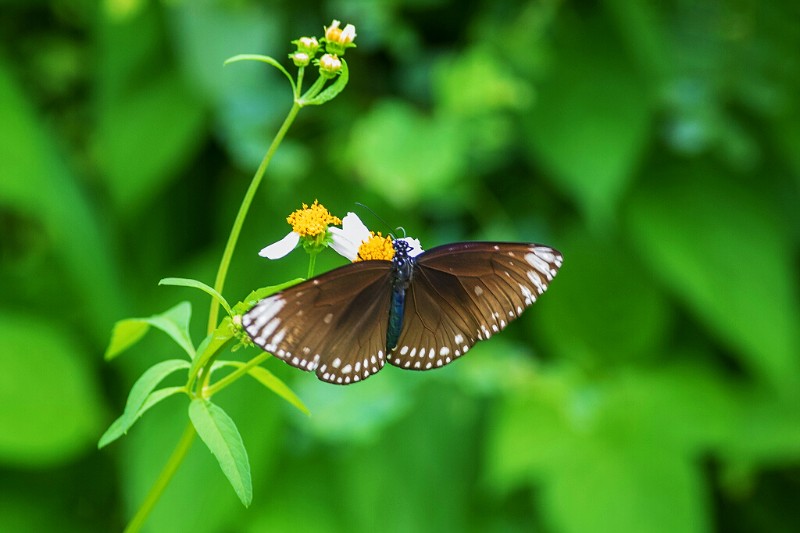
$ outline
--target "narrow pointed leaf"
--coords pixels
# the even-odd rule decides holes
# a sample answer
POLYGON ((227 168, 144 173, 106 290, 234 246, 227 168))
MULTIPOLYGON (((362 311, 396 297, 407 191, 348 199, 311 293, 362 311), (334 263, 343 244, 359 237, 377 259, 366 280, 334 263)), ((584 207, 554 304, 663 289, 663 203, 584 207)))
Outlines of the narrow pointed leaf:
POLYGON ((297 278, 278 285, 264 287, 254 290, 244 299, 233 307, 233 314, 241 314, 247 311, 255 305, 258 301, 279 291, 304 281, 304 278, 297 278))
POLYGON ((198 434, 218 461, 223 472, 233 487, 237 495, 245 506, 249 506, 252 500, 252 481, 247 453, 240 435, 232 419, 218 406, 209 401, 198 398, 192 401, 189 407, 189 416, 198 434))
POLYGON ((125 434, 145 411, 166 397, 184 388, 179 387, 168 394, 162 393, 151 398, 154 389, 169 375, 178 370, 189 368, 189 363, 184 360, 167 360, 150 367, 134 384, 129 395, 124 412, 118 419, 114 421, 101 438, 98 444, 100 449, 125 434))
POLYGON ((257 54, 240 54, 227 59, 224 63, 225 66, 231 63, 250 60, 263 62, 276 68, 282 72, 288 79, 293 89, 293 94, 296 93, 296 88, 295 81, 286 69, 277 61, 271 57, 257 54))
POLYGON ((347 65, 344 59, 341 59, 342 64, 342 68, 341 72, 334 82, 328 87, 322 91, 315 97, 301 102, 301 106, 316 105, 321 105, 335 98, 346 86, 349 80, 349 73, 347 65))
POLYGON ((220 323, 220 325, 201 342, 197 352, 198 356, 193 360, 189 375, 196 375, 207 361, 211 357, 225 346, 230 340, 234 338, 234 329, 232 326, 231 318, 226 316, 220 323))
MULTIPOLYGON (((307 415, 311 413, 302 401, 283 381, 268 370, 261 366, 255 366, 247 370, 248 374, 276 394, 294 406, 307 415)), ((220 361, 215 364, 222 366, 233 366, 237 368, 245 367, 245 363, 237 361, 220 361)))
POLYGON ((111 341, 105 353, 105 360, 111 360, 141 339, 151 326, 160 329, 169 335, 193 360, 195 352, 188 330, 191 313, 191 303, 184 301, 163 313, 146 318, 133 318, 121 320, 115 324, 111 341))
POLYGON ((136 343, 146 334, 150 326, 144 319, 133 318, 131 319, 124 319, 116 322, 113 329, 110 342, 107 348, 104 356, 107 361, 112 359, 136 343))
POLYGON ((186 278, 179 278, 171 277, 169 278, 164 278, 159 281, 159 285, 182 286, 196 288, 205 292, 217 300, 223 307, 229 315, 233 313, 227 301, 218 291, 204 283, 197 280, 186 278))

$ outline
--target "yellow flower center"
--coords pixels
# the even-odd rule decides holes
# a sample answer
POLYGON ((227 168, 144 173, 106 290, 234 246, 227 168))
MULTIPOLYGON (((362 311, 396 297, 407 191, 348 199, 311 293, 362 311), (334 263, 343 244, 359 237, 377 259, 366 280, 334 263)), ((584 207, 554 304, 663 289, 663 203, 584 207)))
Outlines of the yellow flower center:
POLYGON ((370 232, 371 235, 369 239, 361 244, 359 248, 357 257, 354 262, 366 260, 392 260, 395 253, 391 238, 382 236, 380 232, 376 233, 370 232))
POLYGON ((292 227, 293 231, 303 237, 313 237, 325 233, 329 225, 340 225, 342 222, 339 218, 334 216, 322 205, 321 206, 316 199, 311 206, 303 204, 303 208, 297 210, 287 217, 287 221, 292 227))

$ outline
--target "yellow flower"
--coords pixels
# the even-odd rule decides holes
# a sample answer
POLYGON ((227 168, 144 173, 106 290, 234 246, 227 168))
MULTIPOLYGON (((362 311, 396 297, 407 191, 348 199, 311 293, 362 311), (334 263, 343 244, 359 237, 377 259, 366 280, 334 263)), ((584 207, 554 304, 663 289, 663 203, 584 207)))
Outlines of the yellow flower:
POLYGON ((353 262, 371 260, 390 260, 394 257, 395 251, 392 243, 392 239, 388 237, 383 237, 380 232, 376 233, 370 231, 370 237, 358 247, 357 256, 353 262))
POLYGON ((322 205, 316 199, 310 207, 304 203, 302 209, 297 210, 287 217, 287 221, 292 227, 292 231, 282 239, 262 249, 258 255, 271 259, 277 259, 285 256, 294 249, 302 238, 321 241, 327 234, 328 226, 343 223, 340 219, 334 216, 322 205))
MULTIPOLYGON (((352 262, 364 260, 392 260, 395 253, 393 241, 390 237, 385 237, 380 233, 371 232, 355 213, 350 212, 343 219, 342 228, 329 228, 332 238, 331 247, 338 253, 352 262)), ((423 251, 418 240, 410 238, 403 238, 410 246, 409 256, 414 257, 423 251)))

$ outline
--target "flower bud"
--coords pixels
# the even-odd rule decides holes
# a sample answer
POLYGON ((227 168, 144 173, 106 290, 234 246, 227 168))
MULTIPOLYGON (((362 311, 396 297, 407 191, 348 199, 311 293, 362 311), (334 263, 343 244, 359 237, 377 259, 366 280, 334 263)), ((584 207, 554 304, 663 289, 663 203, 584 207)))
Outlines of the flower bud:
POLYGON ((326 78, 331 79, 340 73, 342 68, 341 60, 335 54, 324 54, 316 63, 319 67, 320 75, 326 78))
POLYGON ((316 38, 312 37, 303 37, 291 42, 297 46, 297 51, 306 54, 312 58, 317 52, 320 46, 320 45, 316 38))
POLYGON ((340 27, 340 21, 334 19, 330 26, 325 28, 325 35, 324 40, 326 44, 326 51, 331 54, 339 55, 343 55, 348 47, 355 47, 354 40, 356 36, 356 31, 354 25, 348 23, 343 30, 340 27))
POLYGON ((289 58, 291 58, 295 66, 300 67, 304 67, 308 65, 311 60, 309 54, 301 51, 294 52, 296 53, 289 54, 289 58))

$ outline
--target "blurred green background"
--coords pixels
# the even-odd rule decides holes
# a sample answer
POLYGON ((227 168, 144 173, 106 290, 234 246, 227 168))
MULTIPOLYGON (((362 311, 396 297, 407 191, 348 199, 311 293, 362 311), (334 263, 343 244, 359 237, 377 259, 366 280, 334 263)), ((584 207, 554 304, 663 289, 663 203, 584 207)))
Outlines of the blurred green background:
MULTIPOLYGON (((97 438, 121 411, 132 382, 153 362, 181 355, 160 331, 109 365, 102 357, 114 321, 162 312, 184 298, 194 304, 194 341, 203 336, 209 300, 194 290, 156 286, 162 276, 192 277, 211 283, 234 215, 250 178, 290 104, 289 85, 277 71, 255 62, 221 67, 225 58, 242 52, 285 58, 300 35, 319 35, 334 17, 357 27, 357 48, 347 53, 352 82, 333 103, 303 110, 266 176, 236 253, 224 295, 234 303, 253 289, 306 274, 303 253, 270 263, 256 253, 288 232, 285 215, 316 198, 340 217, 362 202, 430 247, 463 239, 538 241, 561 249, 566 263, 545 297, 505 332, 445 369, 420 374, 389 368, 363 384, 336 388, 274 360, 265 364, 292 385, 313 413, 308 417, 248 380, 215 397, 238 423, 253 464, 254 504, 245 511, 208 450, 198 441, 148 523, 148 531, 357 531, 618 532, 797 531, 800 526, 800 309, 797 284, 800 217, 800 7, 792 1, 559 2, 555 1, 335 0, 316 2, 88 0, 4 0, 0 7, 0 531, 119 531, 134 513, 183 431, 188 401, 179 395, 154 408, 123 439, 97 452, 97 438)), ((342 263, 332 253, 320 258, 322 270, 342 263)), ((361 212, 372 228, 382 224, 361 212)))

